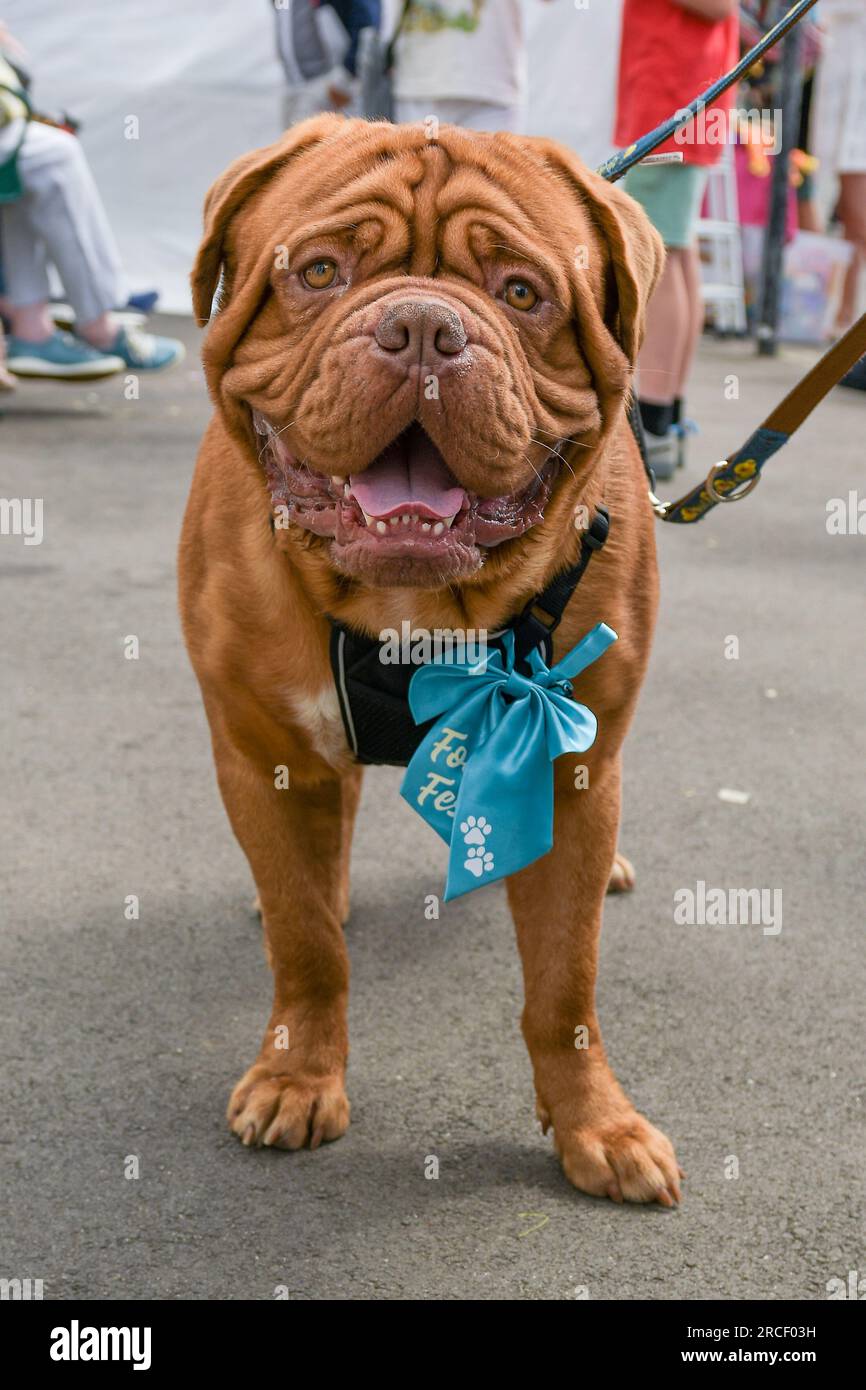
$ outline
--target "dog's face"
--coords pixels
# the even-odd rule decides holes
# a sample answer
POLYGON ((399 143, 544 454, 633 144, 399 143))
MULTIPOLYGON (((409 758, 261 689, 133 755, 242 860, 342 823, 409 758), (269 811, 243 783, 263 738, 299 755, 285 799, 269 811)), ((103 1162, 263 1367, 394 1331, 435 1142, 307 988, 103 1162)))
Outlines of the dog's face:
POLYGON ((294 128, 276 145, 237 161, 208 194, 206 235, 193 276, 196 311, 205 320, 222 269, 221 301, 204 350, 211 392, 268 488, 272 509, 338 573, 372 584, 435 588, 471 581, 486 563, 518 563, 522 538, 543 525, 553 497, 571 491, 578 502, 580 484, 628 387, 642 330, 644 305, 662 265, 661 244, 637 205, 550 142, 442 128, 432 140, 423 126, 400 127, 323 116, 294 128))

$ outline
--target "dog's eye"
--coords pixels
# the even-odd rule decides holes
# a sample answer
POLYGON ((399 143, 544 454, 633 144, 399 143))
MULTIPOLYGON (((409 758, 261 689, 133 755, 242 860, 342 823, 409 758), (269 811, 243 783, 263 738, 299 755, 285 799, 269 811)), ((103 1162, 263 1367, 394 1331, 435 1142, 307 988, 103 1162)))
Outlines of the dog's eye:
POLYGON ((321 259, 313 262, 302 271, 302 278, 310 289, 320 290, 328 288, 333 284, 337 274, 337 266, 333 261, 321 259))
POLYGON ((508 282, 505 288, 504 299, 509 306, 517 310, 526 311, 531 310, 538 302, 538 295, 529 284, 521 280, 513 279, 508 282))

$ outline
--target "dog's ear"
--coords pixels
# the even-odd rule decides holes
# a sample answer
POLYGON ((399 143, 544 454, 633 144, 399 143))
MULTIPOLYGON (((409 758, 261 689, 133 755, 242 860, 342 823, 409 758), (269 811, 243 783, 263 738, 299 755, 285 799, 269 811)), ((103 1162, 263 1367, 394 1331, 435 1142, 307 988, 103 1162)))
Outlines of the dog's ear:
POLYGON ((644 337, 647 304, 663 270, 665 255, 663 242, 641 206, 625 192, 592 172, 587 171, 586 191, 594 214, 610 249, 615 293, 609 295, 604 319, 625 353, 632 367, 636 365, 638 353, 644 337))
POLYGON ((207 193, 204 206, 204 234, 191 274, 191 282, 194 313, 201 327, 210 319, 213 299, 220 281, 227 231, 233 217, 246 201, 261 189, 276 172, 292 159, 346 127, 344 118, 334 115, 322 115, 303 122, 291 128, 274 144, 255 150, 235 160, 213 184, 207 193))
POLYGON ((634 370, 644 334, 647 304, 664 266, 664 247, 660 237, 639 204, 622 190, 588 168, 568 149, 551 140, 533 141, 547 167, 569 184, 609 250, 610 262, 604 288, 603 318, 605 326, 634 370))

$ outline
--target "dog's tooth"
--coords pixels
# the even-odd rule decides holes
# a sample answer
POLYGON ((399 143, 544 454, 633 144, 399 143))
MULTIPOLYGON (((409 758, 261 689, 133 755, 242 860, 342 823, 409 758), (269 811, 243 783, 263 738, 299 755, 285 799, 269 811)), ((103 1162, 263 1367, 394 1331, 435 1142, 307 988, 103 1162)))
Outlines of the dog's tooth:
POLYGON ((401 520, 403 525, 409 525, 411 520, 410 514, 402 514, 401 520))
POLYGON ((361 508, 365 523, 368 528, 372 528, 373 526, 374 519, 361 508))
POLYGON ((342 484, 344 479, 338 475, 331 475, 331 482, 338 486, 342 484))
POLYGON ((433 535, 439 535, 443 533, 445 528, 443 521, 438 521, 433 527, 433 535))
POLYGON ((349 484, 345 482, 344 487, 343 497, 347 499, 351 496, 351 489, 349 484))
POLYGON ((443 524, 445 529, 450 529, 457 517, 457 512, 451 516, 443 519, 443 524))
POLYGON ((386 523, 382 520, 378 520, 376 524, 376 528, 378 533, 383 534, 388 530, 386 523))
POLYGON ((431 529, 431 524, 428 522, 423 522, 421 528, 423 532, 429 532, 431 529))
POLYGON ((397 526, 399 523, 399 516, 393 516, 389 519, 391 526, 397 526))
POLYGON ((411 521, 416 524, 419 520, 419 515, 417 514, 412 514, 411 517, 411 521))

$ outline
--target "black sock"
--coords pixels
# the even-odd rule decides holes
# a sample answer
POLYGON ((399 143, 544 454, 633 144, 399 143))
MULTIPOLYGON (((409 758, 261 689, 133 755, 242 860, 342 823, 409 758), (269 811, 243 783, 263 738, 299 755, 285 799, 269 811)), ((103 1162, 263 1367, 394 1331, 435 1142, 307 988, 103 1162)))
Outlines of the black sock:
POLYGON ((639 408, 642 422, 645 430, 657 436, 663 436, 667 434, 673 422, 674 416, 674 404, 659 404, 638 400, 639 408))
POLYGON ((673 412, 672 419, 672 424, 677 425, 681 423, 684 402, 682 396, 674 399, 672 407, 673 412))

